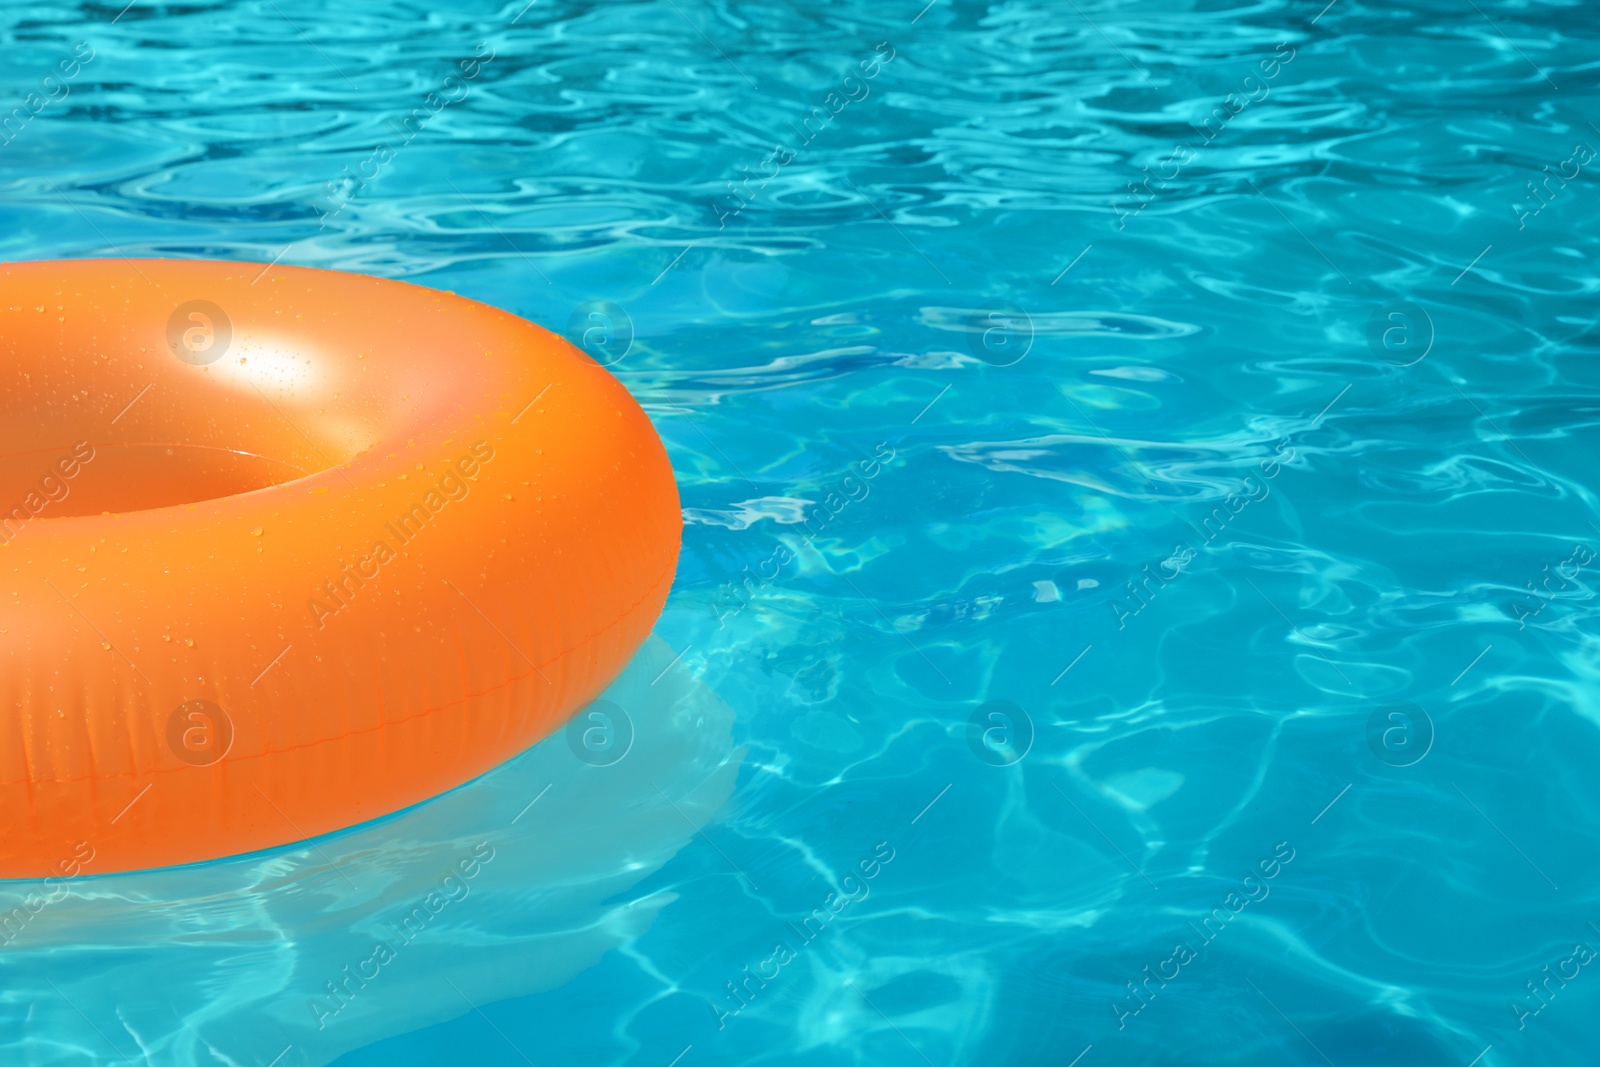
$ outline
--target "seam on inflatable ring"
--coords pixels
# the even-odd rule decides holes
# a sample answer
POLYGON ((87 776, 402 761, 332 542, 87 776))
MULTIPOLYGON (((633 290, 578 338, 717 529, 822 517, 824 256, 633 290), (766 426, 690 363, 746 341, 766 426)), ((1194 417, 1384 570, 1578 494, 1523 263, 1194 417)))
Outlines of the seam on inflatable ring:
MULTIPOLYGON (((484 690, 464 695, 461 699, 426 709, 397 720, 323 739, 280 749, 271 749, 230 762, 236 765, 272 756, 314 748, 346 738, 368 734, 417 720, 467 703, 504 689, 515 683, 531 678, 538 668, 554 664, 590 644, 622 623, 636 607, 656 594, 664 584, 669 587, 675 575, 678 560, 675 554, 672 563, 663 577, 656 579, 642 595, 611 621, 539 665, 530 673, 511 677, 484 690)), ((147 771, 68 779, 21 779, 0 783, 0 789, 20 785, 34 786, 107 782, 125 779, 140 780, 164 774, 185 772, 194 768, 158 768, 147 771)))

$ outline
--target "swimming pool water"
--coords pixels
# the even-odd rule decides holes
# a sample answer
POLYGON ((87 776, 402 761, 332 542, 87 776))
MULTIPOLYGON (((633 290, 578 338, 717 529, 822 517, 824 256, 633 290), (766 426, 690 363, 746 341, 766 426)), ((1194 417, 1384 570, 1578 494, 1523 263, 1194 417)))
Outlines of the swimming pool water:
POLYGON ((10 5, 0 67, 0 255, 9 260, 127 255, 230 258, 362 271, 453 290, 566 333, 610 366, 656 420, 678 472, 687 527, 679 577, 656 636, 594 714, 478 782, 380 823, 271 853, 168 871, 0 885, 0 1058, 6 1063, 376 1067, 380 1064, 1481 1064, 1592 1062, 1600 997, 1596 758, 1600 755, 1600 511, 1591 484, 1597 452, 1595 21, 1581 5, 1554 3, 839 2, 185 3, 10 5))

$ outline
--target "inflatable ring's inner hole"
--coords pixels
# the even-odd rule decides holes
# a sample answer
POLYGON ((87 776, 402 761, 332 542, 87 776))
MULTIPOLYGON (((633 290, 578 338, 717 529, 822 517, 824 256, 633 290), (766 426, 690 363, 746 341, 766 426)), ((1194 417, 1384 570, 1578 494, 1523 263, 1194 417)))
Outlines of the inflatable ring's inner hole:
POLYGON ((215 499, 283 483, 313 473, 282 460, 245 451, 176 443, 127 444, 90 440, 87 448, 75 442, 63 442, 46 449, 0 457, 0 504, 8 515, 20 507, 31 517, 60 518, 109 512, 124 513, 215 499))
POLYGON ((332 379, 332 357, 304 338, 270 344, 239 336, 228 358, 203 367, 143 354, 126 358, 130 373, 126 387, 79 388, 92 379, 83 363, 106 357, 59 344, 52 358, 34 362, 25 378, 0 391, 0 517, 47 519, 137 511, 204 502, 291 482, 348 461, 373 445, 381 402, 332 379))

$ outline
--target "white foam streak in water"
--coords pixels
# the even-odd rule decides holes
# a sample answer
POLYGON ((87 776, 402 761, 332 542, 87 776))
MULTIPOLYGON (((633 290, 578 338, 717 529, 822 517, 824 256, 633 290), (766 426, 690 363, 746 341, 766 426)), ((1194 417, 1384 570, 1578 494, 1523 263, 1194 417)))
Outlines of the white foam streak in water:
MULTIPOLYGON (((394 817, 299 846, 196 866, 71 880, 0 949, 0 1062, 40 1064, 147 1062, 156 1065, 265 1064, 292 1046, 283 1064, 320 1065, 371 1042, 449 1020, 486 1004, 560 986, 645 930, 676 893, 638 889, 639 883, 684 847, 728 799, 743 752, 731 746, 732 711, 679 664, 666 644, 653 637, 603 697, 625 710, 636 731, 630 750, 610 767, 580 761, 563 730, 472 784, 394 817), (335 1000, 326 983, 349 990, 335 1000)), ((39 882, 0 883, 0 912, 53 895, 39 882)))

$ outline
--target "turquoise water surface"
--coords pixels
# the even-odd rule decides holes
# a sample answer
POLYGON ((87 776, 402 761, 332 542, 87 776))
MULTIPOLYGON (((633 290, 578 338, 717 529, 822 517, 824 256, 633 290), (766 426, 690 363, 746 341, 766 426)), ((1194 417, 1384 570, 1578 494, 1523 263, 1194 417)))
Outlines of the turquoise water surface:
MULTIPOLYGON (((677 584, 655 635, 597 713, 483 779, 402 815, 298 847, 176 870, 75 878, 0 946, 0 1062, 10 1065, 626 1065, 1579 1064, 1596 1060, 1600 666, 1597 352, 1597 21, 1580 3, 937 1, 358 4, 114 2, 6 6, 0 72, 0 256, 9 260, 125 255, 228 258, 365 272, 460 292, 567 334, 612 368, 655 419, 677 470, 687 528, 677 584), (386 934, 463 859, 477 870, 408 941, 386 934), (373 978, 353 981, 381 936, 401 946, 373 978)), ((0 911, 20 907, 39 886, 4 883, 0 911)))

